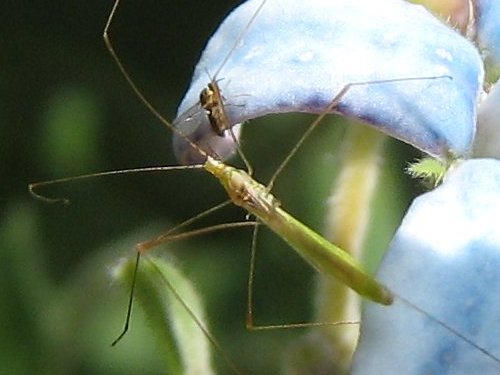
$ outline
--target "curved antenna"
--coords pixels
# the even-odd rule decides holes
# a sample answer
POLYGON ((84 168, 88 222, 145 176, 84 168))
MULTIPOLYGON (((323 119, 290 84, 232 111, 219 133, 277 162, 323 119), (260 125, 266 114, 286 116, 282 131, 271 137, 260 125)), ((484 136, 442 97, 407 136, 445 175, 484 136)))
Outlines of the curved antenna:
POLYGON ((34 190, 46 186, 80 180, 88 179, 97 177, 110 176, 134 173, 154 172, 191 169, 203 169, 203 164, 193 164, 195 165, 181 166, 159 166, 135 168, 100 172, 87 174, 76 176, 60 178, 54 180, 31 183, 28 186, 29 192, 34 198, 47 203, 58 203, 69 204, 70 200, 66 198, 51 198, 38 193, 34 190))

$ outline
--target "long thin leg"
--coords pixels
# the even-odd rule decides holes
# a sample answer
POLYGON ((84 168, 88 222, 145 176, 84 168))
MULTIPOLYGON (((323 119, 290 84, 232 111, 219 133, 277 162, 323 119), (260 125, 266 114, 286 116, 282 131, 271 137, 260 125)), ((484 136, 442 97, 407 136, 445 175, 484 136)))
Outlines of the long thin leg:
POLYGON ((253 306, 254 295, 253 291, 255 275, 256 263, 255 264, 256 257, 257 241, 259 226, 257 225, 254 229, 252 236, 251 252, 247 286, 247 303, 246 324, 246 328, 252 331, 258 331, 282 329, 291 329, 300 328, 317 327, 332 326, 352 324, 360 324, 359 320, 351 321, 325 322, 309 322, 287 323, 264 325, 256 325, 254 321, 253 306))
POLYGON ((131 316, 134 297, 137 276, 139 265, 141 254, 142 253, 138 251, 136 256, 136 260, 133 273, 132 282, 130 290, 126 316, 124 325, 122 330, 118 337, 112 342, 111 346, 115 346, 126 334, 129 328, 130 320, 131 316))
MULTIPOLYGON (((174 234, 169 237, 165 234, 159 237, 161 240, 156 239, 144 242, 137 245, 137 252, 136 259, 129 296, 125 321, 123 329, 117 338, 112 342, 111 346, 115 346, 125 335, 129 328, 137 278, 139 265, 141 254, 152 247, 156 246, 160 243, 173 241, 195 236, 202 235, 224 229, 253 226, 257 227, 259 223, 254 221, 244 221, 246 222, 225 223, 211 226, 178 234, 174 234)), ((185 306, 185 302, 180 298, 176 292, 174 293, 181 303, 185 306)), ((194 315, 192 311, 189 311, 190 315, 194 315)), ((179 228, 180 226, 175 227, 179 228)))

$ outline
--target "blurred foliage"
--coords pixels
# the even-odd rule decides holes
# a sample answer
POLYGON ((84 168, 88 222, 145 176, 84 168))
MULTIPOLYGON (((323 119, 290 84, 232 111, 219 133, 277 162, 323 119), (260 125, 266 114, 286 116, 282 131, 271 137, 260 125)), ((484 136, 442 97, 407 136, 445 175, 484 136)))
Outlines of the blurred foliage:
MULTIPOLYGON (((180 172, 133 175, 73 182, 43 188, 44 195, 71 198, 70 206, 48 205, 30 198, 27 183, 84 173, 143 166, 175 164, 170 147, 170 135, 141 104, 126 85, 105 48, 100 34, 113 1, 55 1, 8 2, 1 5, 2 63, 0 86, 3 101, 0 112, 2 169, 0 233, 2 265, 0 280, 0 373, 101 374, 159 374, 162 362, 140 308, 134 308, 130 333, 113 349, 109 345, 121 330, 126 310, 127 292, 113 285, 107 271, 123 257, 134 258, 134 245, 227 198, 216 182, 203 172, 180 172)), ((193 67, 208 37, 236 1, 199 2, 191 1, 124 1, 111 34, 117 51, 146 95, 169 119, 174 117, 176 106, 188 84, 193 67)), ((250 230, 234 229, 169 245, 169 251, 203 296, 213 332, 235 362, 247 373, 277 373, 287 346, 304 333, 298 329, 254 334, 245 330, 246 283, 251 236, 250 230)), ((263 230, 258 243, 255 318, 261 324, 309 320, 313 272, 279 239, 263 230)), ((291 213, 321 232, 326 201, 337 166, 336 152, 344 130, 338 118, 333 118, 318 129, 276 183, 274 192, 291 213)), ((413 194, 408 177, 403 174, 405 161, 415 158, 409 147, 391 141, 383 166, 383 185, 378 198, 371 243, 379 258, 413 194)), ((255 121, 244 129, 243 148, 254 163, 257 179, 265 182, 313 117, 283 115, 255 121)), ((233 207, 199 224, 244 220, 245 213, 233 207)), ((230 373, 215 353, 220 373, 230 373)), ((155 249, 158 254, 168 249, 155 249)))

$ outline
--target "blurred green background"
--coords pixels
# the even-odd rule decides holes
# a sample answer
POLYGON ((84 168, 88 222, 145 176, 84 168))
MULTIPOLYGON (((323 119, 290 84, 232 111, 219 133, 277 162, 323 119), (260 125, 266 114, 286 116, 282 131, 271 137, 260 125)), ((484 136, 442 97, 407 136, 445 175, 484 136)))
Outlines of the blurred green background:
MULTIPOLYGON (((162 365, 153 336, 138 307, 134 309, 130 334, 115 348, 109 346, 121 329, 126 310, 127 291, 112 283, 109 270, 123 257, 134 257, 134 245, 227 198, 216 180, 201 171, 141 174, 71 182, 44 188, 41 192, 49 196, 71 198, 71 205, 48 205, 30 198, 27 183, 98 171, 156 165, 175 165, 169 131, 162 127, 132 93, 105 48, 100 34, 113 1, 54 1, 6 2, 2 3, 0 92, 3 98, 1 108, 1 183, 0 252, 2 268, 0 275, 0 374, 160 374, 162 365)), ((112 31, 115 48, 147 97, 170 120, 190 81, 190 74, 208 37, 237 1, 198 2, 200 1, 124 1, 112 31)), ((252 334, 245 329, 246 284, 251 237, 249 229, 236 229, 188 240, 155 250, 156 254, 165 253, 182 268, 203 296, 213 330, 221 345, 246 373, 275 373, 282 365, 285 349, 305 333, 302 329, 252 334)), ((274 192, 290 212, 321 232, 330 187, 340 165, 336 152, 346 127, 335 117, 317 131, 278 180, 274 192)), ((279 239, 263 230, 259 242, 255 313, 258 324, 295 322, 309 319, 314 281, 312 271, 279 239)), ((254 164, 257 179, 265 182, 313 117, 281 115, 245 126, 242 146, 254 164)), ((371 244, 374 250, 384 249, 414 191, 402 171, 406 161, 414 157, 412 149, 391 140, 383 166, 383 184, 377 203, 371 244)), ((204 221, 201 225, 245 219, 245 213, 234 207, 204 221)), ((222 366, 218 373, 229 372, 222 366)))

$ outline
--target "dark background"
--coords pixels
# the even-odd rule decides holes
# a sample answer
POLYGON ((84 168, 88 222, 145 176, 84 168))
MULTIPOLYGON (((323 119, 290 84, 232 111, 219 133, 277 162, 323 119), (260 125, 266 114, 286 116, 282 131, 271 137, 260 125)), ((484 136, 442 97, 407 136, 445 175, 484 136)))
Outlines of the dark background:
MULTIPOLYGON (((134 245, 227 198, 217 182, 203 171, 185 171, 157 174, 142 174, 78 181, 45 187, 42 191, 50 197, 71 197, 70 206, 44 204, 29 197, 27 183, 99 171, 155 165, 176 165, 171 151, 170 134, 133 95, 104 46, 101 33, 113 1, 32 1, 3 3, 1 7, 0 106, 1 155, 0 278, 0 373, 151 374, 160 372, 161 363, 154 345, 153 332, 144 324, 140 308, 135 309, 130 334, 115 349, 108 346, 120 331, 125 314, 127 291, 112 283, 108 272, 121 257, 133 257, 134 245)), ((238 1, 124 1, 112 31, 113 44, 139 86, 168 119, 173 119, 177 105, 190 82, 190 75, 206 41, 223 17, 238 1)), ((304 333, 300 329, 265 333, 250 333, 244 329, 247 271, 251 237, 249 229, 237 229, 188 240, 155 250, 159 254, 178 249, 173 257, 201 292, 217 339, 246 373, 275 373, 281 366, 287 346, 304 333)), ((346 129, 336 117, 316 132, 279 179, 274 191, 288 211, 321 232, 329 189, 339 166, 336 151, 346 129)), ((307 320, 311 309, 313 273, 280 239, 264 232, 259 240, 256 318, 261 324, 307 320)), ((257 178, 265 182, 313 117, 283 115, 253 122, 245 127, 242 146, 254 164, 257 178)), ((376 215, 372 247, 383 249, 403 211, 388 212, 386 201, 404 207, 409 200, 408 179, 402 172, 405 161, 414 157, 409 148, 393 141, 384 160, 383 186, 376 215)), ((229 209, 202 224, 243 220, 245 215, 240 209, 229 209)))

